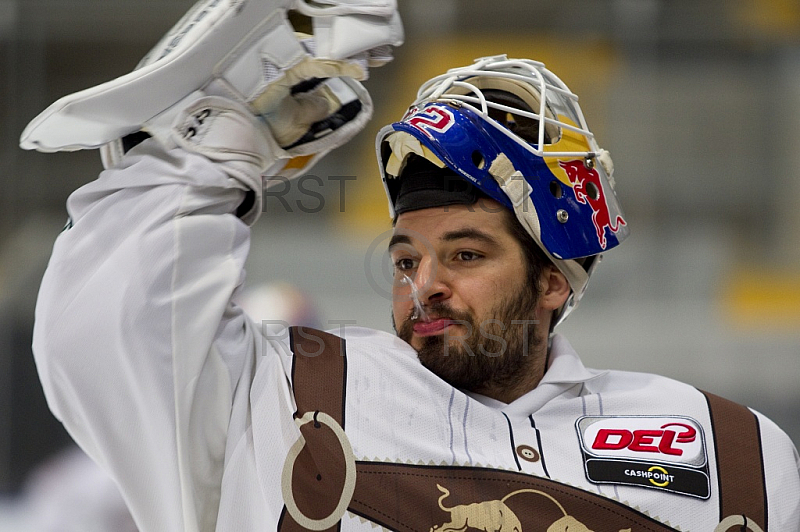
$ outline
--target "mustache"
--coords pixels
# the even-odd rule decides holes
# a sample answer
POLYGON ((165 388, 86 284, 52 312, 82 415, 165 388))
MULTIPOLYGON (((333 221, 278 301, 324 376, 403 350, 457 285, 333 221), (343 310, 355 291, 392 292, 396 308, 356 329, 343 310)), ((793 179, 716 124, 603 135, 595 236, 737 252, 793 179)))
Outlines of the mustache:
MULTIPOLYGON (((431 304, 423 305, 423 308, 428 316, 429 320, 438 319, 450 319, 455 321, 472 322, 472 314, 466 311, 460 311, 453 309, 450 305, 445 302, 435 302, 431 304)), ((405 322, 413 324, 423 320, 416 314, 416 310, 412 308, 408 313, 406 317, 405 322)))

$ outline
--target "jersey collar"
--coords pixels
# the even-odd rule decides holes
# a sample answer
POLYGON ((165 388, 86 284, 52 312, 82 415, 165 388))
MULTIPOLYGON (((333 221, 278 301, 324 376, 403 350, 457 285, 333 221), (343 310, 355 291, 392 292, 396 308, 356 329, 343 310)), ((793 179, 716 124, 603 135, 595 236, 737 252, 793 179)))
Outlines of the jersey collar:
POLYGON ((486 406, 501 410, 508 414, 515 414, 528 415, 538 410, 548 402, 574 386, 607 374, 608 370, 592 370, 585 367, 579 357, 566 338, 559 334, 554 334, 551 340, 550 357, 549 367, 543 378, 537 387, 509 404, 478 394, 470 392, 465 392, 470 396, 486 406))

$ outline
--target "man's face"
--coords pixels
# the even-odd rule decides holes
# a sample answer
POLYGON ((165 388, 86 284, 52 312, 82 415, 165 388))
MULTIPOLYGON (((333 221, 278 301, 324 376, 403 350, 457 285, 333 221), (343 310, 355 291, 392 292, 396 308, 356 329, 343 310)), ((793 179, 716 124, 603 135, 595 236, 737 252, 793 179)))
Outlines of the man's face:
POLYGON ((462 205, 433 208, 403 213, 398 218, 389 251, 395 272, 393 295, 393 321, 398 335, 418 351, 421 362, 432 371, 454 386, 479 392, 488 386, 508 384, 536 363, 542 342, 534 334, 542 310, 538 307, 536 287, 529 286, 526 263, 521 245, 508 230, 503 206, 485 198, 472 207, 462 205), (416 309, 412 292, 415 288, 422 312, 416 309))

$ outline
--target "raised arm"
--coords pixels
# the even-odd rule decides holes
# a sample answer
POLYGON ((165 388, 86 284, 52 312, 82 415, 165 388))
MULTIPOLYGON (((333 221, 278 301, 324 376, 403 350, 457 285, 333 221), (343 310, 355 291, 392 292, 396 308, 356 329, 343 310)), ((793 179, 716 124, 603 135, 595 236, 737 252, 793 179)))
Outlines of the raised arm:
POLYGON ((242 313, 228 302, 240 283, 249 243, 249 229, 234 213, 245 196, 244 185, 201 156, 180 150, 165 151, 152 139, 126 158, 124 166, 104 172, 98 180, 73 193, 68 204, 72 225, 59 236, 39 293, 34 334, 34 351, 46 397, 53 411, 78 443, 115 478, 142 530, 177 530, 212 529, 233 390, 255 348, 254 331, 242 313))
POLYGON ((354 77, 365 77, 367 65, 381 61, 374 47, 400 43, 402 32, 392 1, 369 0, 356 5, 335 1, 312 5, 292 0, 256 0, 240 5, 208 0, 198 3, 131 75, 61 99, 30 123, 23 135, 22 147, 51 151, 102 147, 106 172, 74 193, 68 201, 70 224, 58 238, 38 296, 33 350, 49 405, 80 445, 115 478, 141 530, 214 530, 225 457, 231 443, 230 408, 237 397, 247 397, 251 369, 260 343, 259 331, 230 300, 244 279, 243 268, 249 246, 249 227, 261 213, 262 174, 297 176, 326 153, 347 141, 364 126, 371 113, 370 97, 354 77), (331 20, 343 22, 315 43, 328 56, 314 55, 310 37, 294 35, 286 15, 294 8, 330 27, 331 20), (140 131, 150 136, 127 152, 118 137, 140 131), (377 31, 350 34, 365 20, 377 31), (359 10, 375 8, 366 18, 359 10))

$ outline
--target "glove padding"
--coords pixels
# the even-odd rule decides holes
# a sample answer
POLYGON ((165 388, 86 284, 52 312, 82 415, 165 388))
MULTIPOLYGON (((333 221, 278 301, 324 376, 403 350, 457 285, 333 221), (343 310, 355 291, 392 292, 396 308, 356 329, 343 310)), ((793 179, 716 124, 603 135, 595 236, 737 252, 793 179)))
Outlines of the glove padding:
POLYGON ((177 115, 199 97, 213 95, 237 100, 266 121, 278 144, 286 149, 273 153, 282 164, 269 164, 272 171, 282 171, 287 178, 306 170, 328 152, 344 143, 364 127, 371 114, 372 104, 367 92, 357 80, 366 78, 368 66, 378 66, 391 57, 391 47, 402 43, 403 31, 394 0, 327 0, 310 4, 302 0, 200 0, 142 61, 136 71, 106 83, 62 98, 36 117, 22 133, 21 147, 47 152, 102 148, 104 166, 116 166, 123 152, 121 138, 142 130, 166 143, 171 139, 171 127, 177 115), (290 9, 311 17, 314 38, 297 35, 286 17, 290 9))
POLYGON ((200 154, 220 165, 229 176, 237 180, 254 193, 253 200, 248 211, 239 214, 244 222, 252 224, 257 220, 261 212, 263 187, 261 174, 267 170, 274 161, 281 158, 282 149, 276 144, 266 125, 251 113, 247 107, 229 99, 213 96, 207 96, 198 98, 178 113, 170 130, 170 140, 177 146, 185 150, 200 154))

